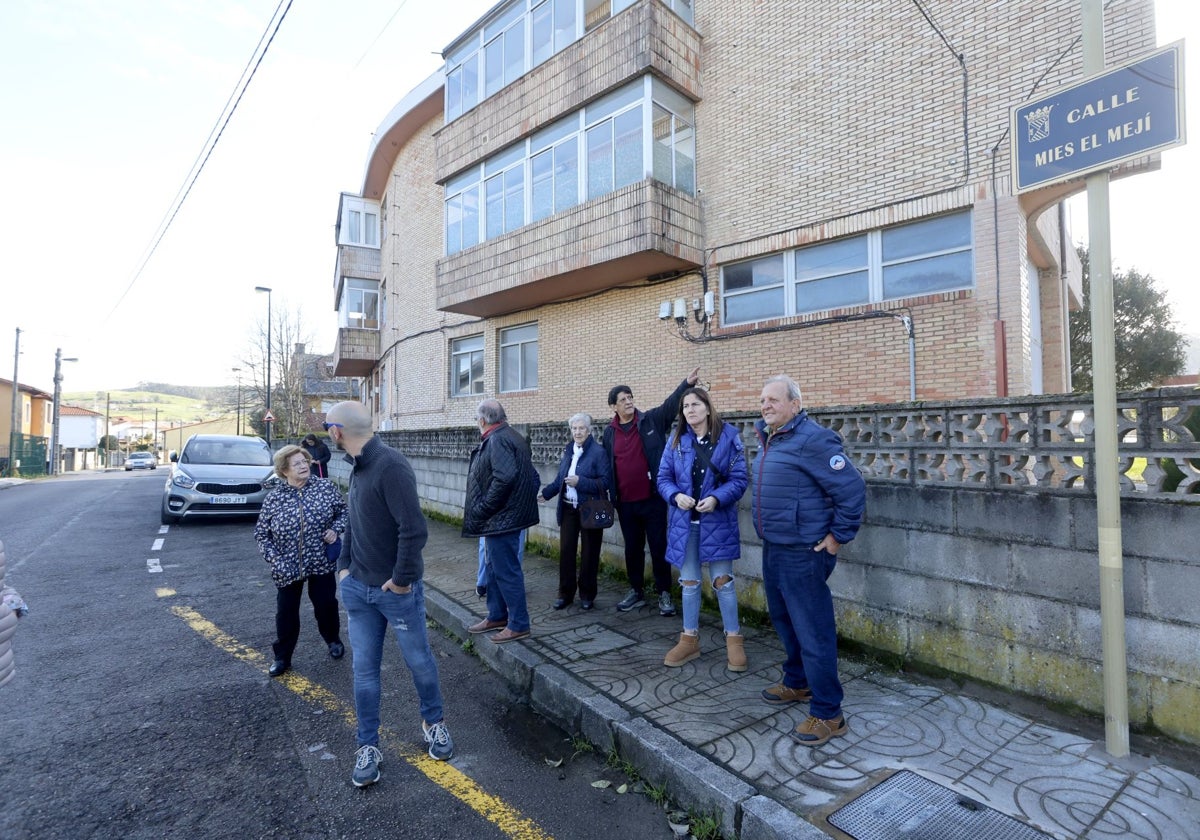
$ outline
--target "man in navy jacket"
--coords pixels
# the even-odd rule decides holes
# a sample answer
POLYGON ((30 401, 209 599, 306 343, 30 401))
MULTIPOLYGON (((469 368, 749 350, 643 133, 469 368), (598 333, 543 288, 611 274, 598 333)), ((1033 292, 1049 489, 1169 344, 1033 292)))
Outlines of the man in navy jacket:
POLYGON ((843 692, 837 671, 837 639, 832 597, 827 581, 835 566, 839 547, 855 538, 865 509, 865 481, 845 453, 840 436, 810 419, 802 409, 800 389, 792 379, 782 375, 769 378, 761 391, 761 420, 755 424, 760 446, 753 467, 753 517, 756 530, 763 543, 763 585, 771 620, 785 648, 782 682, 761 692, 763 700, 775 705, 810 701, 809 715, 791 735, 799 744, 815 747, 849 731, 841 707, 843 692))

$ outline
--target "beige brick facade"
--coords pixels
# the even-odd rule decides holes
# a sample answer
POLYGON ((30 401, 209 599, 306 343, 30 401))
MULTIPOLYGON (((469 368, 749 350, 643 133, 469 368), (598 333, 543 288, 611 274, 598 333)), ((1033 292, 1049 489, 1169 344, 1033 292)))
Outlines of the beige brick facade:
MULTIPOLYGON (((1039 341, 1042 391, 1068 390, 1067 308, 1078 293, 1078 263, 1054 204, 1063 189, 1018 198, 1010 194, 1008 116, 1012 105, 1082 77, 1079 46, 1062 56, 1080 32, 1078 3, 1012 2, 982 4, 932 0, 923 4, 953 51, 914 5, 873 0, 851 3, 697 0, 695 29, 654 0, 641 0, 446 126, 440 114, 405 135, 397 150, 375 151, 370 167, 391 154, 380 258, 385 320, 377 369, 380 428, 429 428, 470 424, 480 395, 449 397, 450 341, 470 334, 484 336, 484 396, 499 396, 515 423, 562 419, 581 409, 605 418, 608 387, 627 382, 645 407, 665 394, 697 363, 723 410, 753 410, 764 376, 785 371, 799 380, 809 405, 840 405, 909 399, 909 341, 899 318, 868 316, 890 309, 913 317, 917 399, 926 400, 1027 393, 1036 386, 1039 341), (695 103, 697 196, 645 180, 448 256, 444 252, 442 183, 469 167, 647 72, 695 103), (656 318, 661 301, 700 299, 706 287, 720 298, 721 265, 965 209, 971 211, 973 288, 734 326, 712 323, 704 342, 686 341, 673 321, 656 318), (499 330, 528 322, 538 325, 538 388, 499 394, 499 330), (1003 321, 1008 381, 997 382, 996 320, 1003 321)), ((1151 0, 1110 3, 1106 28, 1108 61, 1120 62, 1155 47, 1151 0)), ((689 314, 686 330, 693 339, 703 332, 689 314)))

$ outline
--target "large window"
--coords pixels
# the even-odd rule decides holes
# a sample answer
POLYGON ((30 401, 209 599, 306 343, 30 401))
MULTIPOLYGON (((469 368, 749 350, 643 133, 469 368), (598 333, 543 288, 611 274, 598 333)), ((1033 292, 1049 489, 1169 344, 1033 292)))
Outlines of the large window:
MULTIPOLYGON (((451 122, 635 2, 635 0, 515 0, 499 9, 478 28, 464 36, 445 56, 445 122, 451 122)), ((664 0, 664 4, 692 24, 692 0, 664 0)))
POLYGON ((450 392, 452 396, 465 396, 483 393, 484 385, 483 379, 484 369, 484 336, 477 335, 451 340, 450 392))
POLYGON ((972 217, 970 212, 962 212, 883 229, 722 267, 723 324, 745 323, 973 287, 972 217))
POLYGON ((500 358, 499 362, 500 388, 501 392, 536 389, 538 385, 538 325, 535 323, 506 329, 500 331, 500 358))
POLYGON ((345 278, 342 302, 340 313, 340 326, 345 327, 369 329, 378 329, 380 321, 380 299, 378 282, 354 278, 345 278))
POLYGON ((695 190, 693 112, 692 102, 647 75, 505 149, 454 178, 445 186, 445 240, 448 255, 578 204, 582 200, 596 198, 650 176, 690 194, 695 190))

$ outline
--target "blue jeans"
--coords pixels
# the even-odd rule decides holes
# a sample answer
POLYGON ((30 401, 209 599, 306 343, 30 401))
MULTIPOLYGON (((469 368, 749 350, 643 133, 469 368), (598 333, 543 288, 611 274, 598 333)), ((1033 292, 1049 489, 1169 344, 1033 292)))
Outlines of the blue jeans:
POLYGON ((837 637, 832 597, 827 581, 836 564, 836 556, 824 551, 817 552, 808 546, 779 545, 763 541, 763 585, 770 617, 784 647, 786 658, 783 668, 783 685, 792 688, 809 688, 812 692, 810 714, 821 719, 836 719, 840 714, 844 694, 838 675, 837 637))
MULTIPOLYGON (((480 537, 478 541, 478 558, 477 587, 486 586, 487 580, 485 537, 480 537)), ((520 539, 517 557, 519 563, 523 562, 523 552, 525 543, 526 531, 522 530, 520 533, 520 539)))
MULTIPOLYGON (((691 523, 679 578, 682 589, 683 625, 684 631, 697 631, 699 626, 701 569, 699 523, 691 523), (682 581, 696 581, 691 585, 685 585, 682 581)), ((717 598, 725 633, 738 634, 740 630, 735 582, 732 576, 732 561, 708 561, 710 578, 717 598), (714 583, 720 576, 729 576, 730 580, 725 585, 718 588, 714 583)))
POLYGON ((423 586, 421 581, 414 582, 412 592, 402 595, 364 584, 348 574, 341 582, 341 596, 348 615, 348 631, 352 650, 355 705, 358 722, 357 741, 359 746, 370 745, 377 746, 379 741, 381 682, 380 674, 384 640, 388 626, 392 626, 402 655, 411 673, 419 699, 422 719, 429 724, 443 721, 443 705, 437 666, 428 641, 423 586))
POLYGON ((530 630, 530 620, 527 608, 525 585, 519 550, 522 541, 523 531, 497 535, 484 536, 487 568, 487 589, 488 621, 507 621, 507 628, 515 632, 525 632, 530 630))

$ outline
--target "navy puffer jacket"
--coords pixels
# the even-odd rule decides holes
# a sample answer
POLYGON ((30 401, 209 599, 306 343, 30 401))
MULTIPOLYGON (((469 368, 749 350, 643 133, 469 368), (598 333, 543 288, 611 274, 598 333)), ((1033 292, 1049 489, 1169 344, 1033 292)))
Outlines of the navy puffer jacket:
MULTIPOLYGON (((711 495, 718 500, 718 508, 700 516, 700 562, 735 560, 740 556, 740 539, 737 504, 747 488, 748 480, 744 448, 736 427, 726 423, 714 448, 711 459, 713 469, 706 471, 697 501, 711 495)), ((688 426, 681 434, 678 447, 669 445, 664 452, 657 474, 657 490, 668 505, 668 542, 666 560, 679 568, 683 562, 692 512, 682 510, 672 503, 676 494, 692 495, 692 470, 696 457, 694 432, 688 426)))
POLYGON ((794 418, 769 437, 764 420, 755 423, 760 447, 754 463, 755 491, 753 497, 753 514, 756 531, 760 538, 776 544, 814 546, 831 533, 839 543, 846 544, 854 538, 861 524, 865 507, 865 483, 858 470, 846 455, 839 435, 808 418, 806 412, 800 411, 794 418))
MULTIPOLYGON (((585 441, 576 469, 579 480, 576 490, 580 503, 590 499, 608 499, 612 481, 609 465, 609 460, 602 446, 590 435, 585 441)), ((559 493, 565 489, 563 481, 567 478, 573 456, 574 441, 570 440, 567 444, 555 479, 540 490, 542 497, 548 500, 559 494, 559 500, 556 509, 558 525, 562 525, 564 507, 568 504, 565 493, 559 493)))

